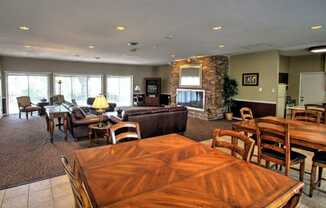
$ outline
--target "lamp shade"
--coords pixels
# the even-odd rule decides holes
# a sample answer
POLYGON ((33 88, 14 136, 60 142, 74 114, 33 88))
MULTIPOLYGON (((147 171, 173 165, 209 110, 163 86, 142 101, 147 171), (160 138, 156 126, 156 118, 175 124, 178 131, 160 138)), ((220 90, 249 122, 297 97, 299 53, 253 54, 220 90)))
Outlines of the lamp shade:
POLYGON ((136 85, 134 91, 139 92, 141 90, 139 85, 136 85))
POLYGON ((108 107, 108 103, 104 95, 100 95, 96 97, 93 103, 92 107, 98 109, 104 109, 108 107))

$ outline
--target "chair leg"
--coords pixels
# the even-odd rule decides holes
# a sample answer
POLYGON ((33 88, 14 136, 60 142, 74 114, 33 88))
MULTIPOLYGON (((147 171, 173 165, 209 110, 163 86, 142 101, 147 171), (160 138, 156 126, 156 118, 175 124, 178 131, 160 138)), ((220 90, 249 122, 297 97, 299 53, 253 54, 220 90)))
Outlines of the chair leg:
POLYGON ((31 112, 31 116, 33 116, 33 112, 31 112))
POLYGON ((314 188, 315 188, 315 183, 316 173, 316 169, 317 167, 315 163, 313 163, 311 171, 310 186, 310 191, 309 196, 312 197, 314 188))
POLYGON ((318 180, 318 187, 322 186, 321 185, 321 181, 322 177, 323 169, 322 167, 319 167, 318 180))
POLYGON ((21 111, 19 111, 19 119, 21 119, 21 111))
POLYGON ((28 112, 26 112, 26 118, 28 121, 28 112))
POLYGON ((300 174, 299 178, 301 182, 302 181, 303 183, 304 177, 305 165, 305 161, 304 159, 301 163, 300 161, 300 174))

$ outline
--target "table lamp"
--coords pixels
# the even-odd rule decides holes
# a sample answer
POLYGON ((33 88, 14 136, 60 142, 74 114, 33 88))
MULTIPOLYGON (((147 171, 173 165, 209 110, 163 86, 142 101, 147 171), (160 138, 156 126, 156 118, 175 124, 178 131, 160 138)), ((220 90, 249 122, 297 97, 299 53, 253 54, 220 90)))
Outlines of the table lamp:
POLYGON ((99 127, 103 127, 103 112, 105 112, 105 109, 108 108, 108 102, 104 95, 99 95, 98 97, 97 95, 93 103, 92 107, 96 109, 96 110, 100 115, 100 120, 99 127))
POLYGON ((139 93, 141 90, 140 86, 138 85, 136 85, 134 91, 137 93, 139 93))

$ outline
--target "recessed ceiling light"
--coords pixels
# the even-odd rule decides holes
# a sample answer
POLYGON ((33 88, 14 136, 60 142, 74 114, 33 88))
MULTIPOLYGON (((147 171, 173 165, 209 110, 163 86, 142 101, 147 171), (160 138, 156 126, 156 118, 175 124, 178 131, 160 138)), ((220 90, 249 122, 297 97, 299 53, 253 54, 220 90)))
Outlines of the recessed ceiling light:
POLYGON ((223 26, 215 26, 211 28, 213 29, 212 30, 216 31, 224 29, 223 28, 223 26))
POLYGON ((308 49, 310 52, 315 53, 326 53, 326 46, 315 46, 317 47, 312 47, 308 49))
POLYGON ((23 31, 29 31, 31 29, 29 27, 25 26, 20 26, 19 29, 23 31))
POLYGON ((217 47, 222 48, 226 47, 224 46, 226 45, 221 44, 217 47))
POLYGON ((93 49, 96 47, 92 45, 89 45, 88 48, 93 49))
POLYGON ((119 31, 123 31, 127 28, 124 26, 118 25, 120 26, 116 26, 116 30, 119 31))
POLYGON ((166 39, 170 40, 174 38, 175 37, 171 34, 170 34, 166 36, 165 35, 165 39, 166 39))
POLYGON ((314 25, 312 26, 311 27, 312 30, 317 30, 322 29, 322 25, 314 25))
POLYGON ((32 46, 30 45, 24 45, 25 48, 32 48, 32 46))

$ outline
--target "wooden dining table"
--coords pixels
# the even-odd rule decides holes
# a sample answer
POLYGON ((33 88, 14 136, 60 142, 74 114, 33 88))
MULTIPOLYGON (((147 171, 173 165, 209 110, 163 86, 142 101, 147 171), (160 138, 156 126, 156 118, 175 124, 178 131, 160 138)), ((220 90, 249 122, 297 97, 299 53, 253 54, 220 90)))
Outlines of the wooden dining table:
POLYGON ((80 150, 75 151, 75 159, 77 168, 93 203, 97 207, 227 207, 248 207, 252 208, 265 207, 296 207, 302 194, 303 183, 256 165, 240 160, 208 146, 194 141, 186 137, 175 134, 161 136, 124 143, 80 150))
MULTIPOLYGON (((309 148, 309 149, 326 151, 326 124, 320 124, 309 122, 293 120, 283 118, 279 117, 269 116, 267 117, 263 117, 263 119, 270 119, 283 122, 287 122, 289 125, 290 143, 296 145, 296 147, 301 147, 304 149, 309 148)), ((235 130, 243 130, 247 132, 256 133, 256 124, 254 118, 253 120, 249 120, 236 122, 232 123, 232 128, 235 130)))

